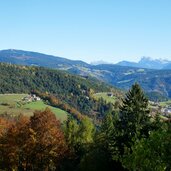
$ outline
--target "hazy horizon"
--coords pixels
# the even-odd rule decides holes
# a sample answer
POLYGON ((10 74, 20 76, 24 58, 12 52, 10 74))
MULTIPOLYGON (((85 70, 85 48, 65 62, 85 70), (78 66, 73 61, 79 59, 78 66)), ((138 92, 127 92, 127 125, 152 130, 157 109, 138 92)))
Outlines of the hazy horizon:
POLYGON ((56 0, 46 1, 35 0, 24 1, 12 0, 1 1, 0 19, 1 23, 0 31, 1 41, 0 49, 18 49, 38 52, 67 58, 75 60, 81 60, 88 63, 95 61, 103 60, 109 63, 116 63, 123 60, 133 61, 137 62, 144 56, 149 56, 155 59, 159 59, 159 58, 171 60, 171 53, 170 49, 171 39, 171 26, 170 22, 171 14, 170 10, 171 2, 170 0, 162 1, 150 0, 138 1, 134 0, 126 1, 120 1, 88 0, 84 1, 74 0, 72 2, 68 0, 60 1, 56 0))

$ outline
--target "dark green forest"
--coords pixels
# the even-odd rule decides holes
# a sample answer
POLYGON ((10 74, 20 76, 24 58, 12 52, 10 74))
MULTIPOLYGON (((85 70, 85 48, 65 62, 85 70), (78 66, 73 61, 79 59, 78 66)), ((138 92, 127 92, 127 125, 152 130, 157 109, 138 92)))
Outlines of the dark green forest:
POLYGON ((59 107, 65 110, 69 110, 69 112, 74 113, 70 110, 76 111, 76 113, 80 113, 88 115, 92 117, 98 117, 107 110, 110 105, 106 104, 103 112, 98 111, 102 108, 99 105, 101 102, 103 107, 104 105, 106 102, 100 99, 98 103, 92 96, 93 94, 99 92, 108 92, 112 91, 116 96, 120 96, 122 93, 118 90, 109 86, 102 82, 90 77, 77 76, 69 74, 65 72, 45 68, 41 67, 36 67, 20 66, 8 64, 0 63, 0 93, 35 93, 42 97, 43 99, 48 101, 53 106, 59 107))

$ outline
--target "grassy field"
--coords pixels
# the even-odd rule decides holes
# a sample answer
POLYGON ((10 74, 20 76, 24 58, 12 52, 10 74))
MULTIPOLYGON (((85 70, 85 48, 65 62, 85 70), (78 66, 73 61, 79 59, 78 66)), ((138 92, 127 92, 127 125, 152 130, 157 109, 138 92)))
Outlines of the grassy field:
POLYGON ((160 106, 164 107, 169 106, 171 106, 171 100, 167 100, 169 101, 160 102, 160 106))
POLYGON ((53 107, 45 104, 42 100, 28 103, 20 105, 23 97, 28 96, 25 94, 0 94, 0 114, 4 114, 5 113, 15 115, 17 115, 21 113, 25 115, 30 116, 34 114, 32 113, 36 110, 43 110, 47 107, 49 107, 59 120, 62 122, 67 119, 67 112, 64 111, 58 108, 53 107))
POLYGON ((101 92, 103 93, 98 93, 94 94, 94 97, 98 99, 101 98, 102 98, 108 102, 115 103, 116 99, 116 97, 114 96, 110 97, 110 95, 109 97, 107 92, 101 92))

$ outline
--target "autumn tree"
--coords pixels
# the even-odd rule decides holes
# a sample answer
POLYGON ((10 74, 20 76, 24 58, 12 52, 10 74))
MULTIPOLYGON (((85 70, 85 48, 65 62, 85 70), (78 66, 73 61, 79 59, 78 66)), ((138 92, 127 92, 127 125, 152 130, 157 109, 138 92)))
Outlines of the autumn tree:
POLYGON ((60 167, 60 163, 63 159, 67 151, 67 149, 63 133, 61 129, 61 124, 56 118, 54 114, 50 110, 49 108, 44 111, 36 111, 32 117, 28 118, 21 115, 21 116, 14 120, 8 129, 3 135, 0 139, 0 168, 4 170, 28 170, 30 171, 35 170, 39 171, 50 170, 54 169, 58 170, 60 167))
POLYGON ((51 167, 53 167, 57 169, 60 165, 60 162, 63 158, 65 154, 67 149, 66 146, 63 133, 60 126, 60 122, 56 119, 55 115, 47 108, 44 112, 39 111, 35 112, 33 116, 30 119, 30 128, 34 135, 33 140, 34 138, 34 142, 31 153, 30 158, 32 162, 33 168, 37 170, 43 170, 48 169, 51 167))
POLYGON ((6 132, 9 127, 11 123, 9 120, 3 117, 0 117, 0 137, 2 137, 5 132, 6 132))
POLYGON ((0 145, 1 161, 0 159, 1 164, 0 165, 2 169, 6 170, 16 170, 23 167, 24 164, 26 163, 27 153, 26 147, 27 145, 26 141, 28 140, 28 126, 29 120, 28 118, 21 115, 17 118, 17 119, 12 122, 11 123, 8 129, 5 134, 1 137, 0 141, 0 145))

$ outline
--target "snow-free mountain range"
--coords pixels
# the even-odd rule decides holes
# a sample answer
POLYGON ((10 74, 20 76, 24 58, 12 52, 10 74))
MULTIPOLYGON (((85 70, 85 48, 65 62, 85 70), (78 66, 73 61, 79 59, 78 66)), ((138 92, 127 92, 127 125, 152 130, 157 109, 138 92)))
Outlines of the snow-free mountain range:
POLYGON ((104 64, 92 65, 82 61, 76 60, 70 60, 66 58, 49 55, 44 54, 35 52, 26 51, 20 50, 11 49, 7 50, 0 50, 0 62, 22 65, 35 66, 48 67, 48 68, 64 70, 71 73, 79 75, 84 76, 94 77, 100 80, 119 88, 128 90, 134 82, 139 82, 146 93, 151 99, 156 100, 162 99, 171 98, 171 61, 167 60, 162 60, 160 59, 154 60, 148 57, 143 57, 139 62, 135 63, 136 62, 123 61, 116 64, 104 64))

